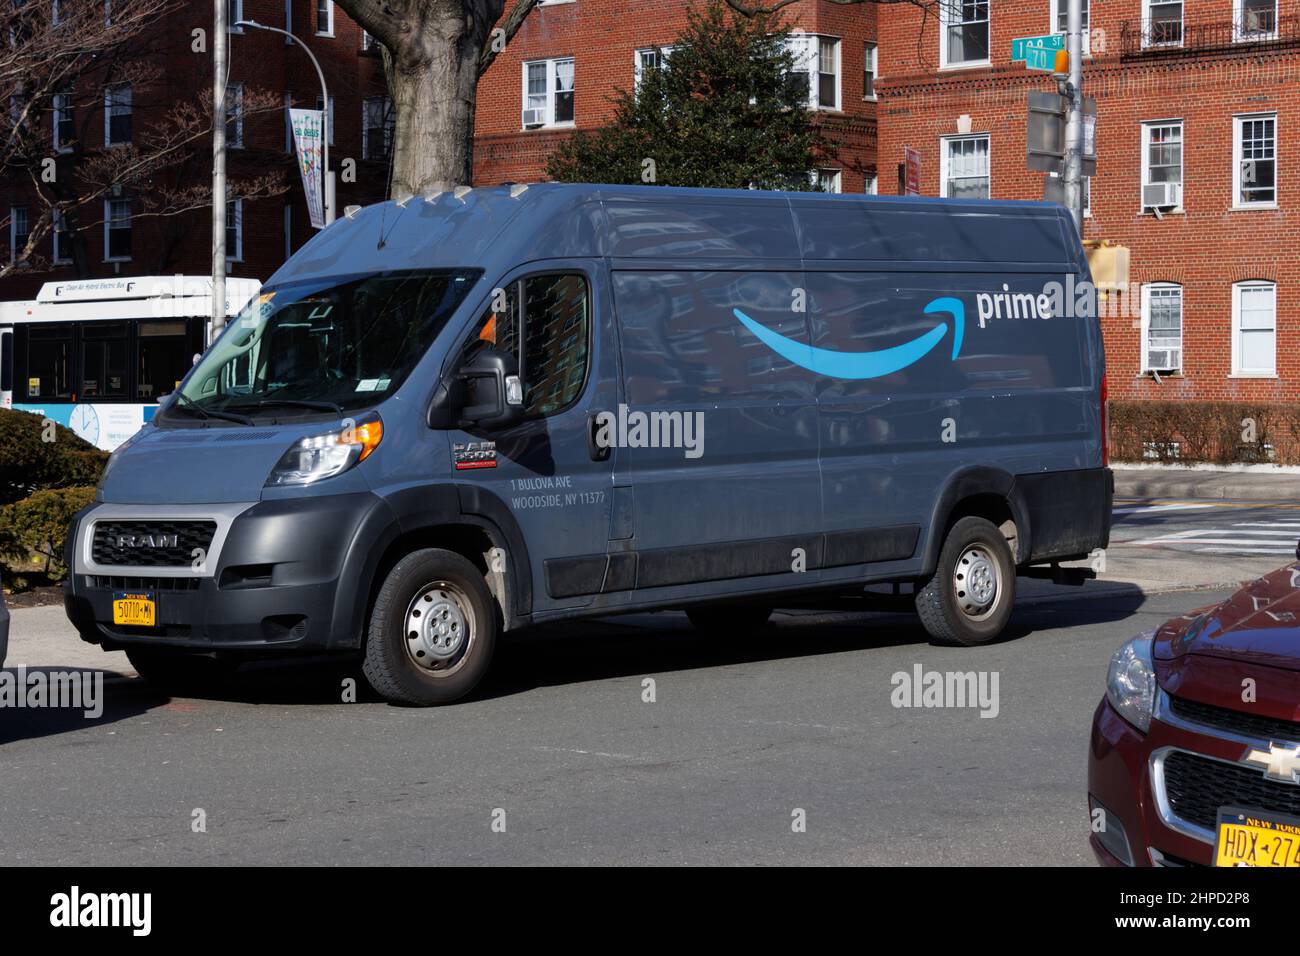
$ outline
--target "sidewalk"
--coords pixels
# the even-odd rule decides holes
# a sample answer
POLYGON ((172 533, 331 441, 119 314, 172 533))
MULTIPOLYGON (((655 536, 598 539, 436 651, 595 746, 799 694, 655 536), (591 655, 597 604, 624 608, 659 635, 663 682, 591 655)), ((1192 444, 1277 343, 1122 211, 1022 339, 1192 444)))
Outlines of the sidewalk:
POLYGON ((1280 472, 1259 465, 1261 470, 1214 470, 1177 466, 1143 467, 1116 463, 1114 467, 1116 498, 1184 498, 1274 501, 1300 501, 1300 474, 1280 472))

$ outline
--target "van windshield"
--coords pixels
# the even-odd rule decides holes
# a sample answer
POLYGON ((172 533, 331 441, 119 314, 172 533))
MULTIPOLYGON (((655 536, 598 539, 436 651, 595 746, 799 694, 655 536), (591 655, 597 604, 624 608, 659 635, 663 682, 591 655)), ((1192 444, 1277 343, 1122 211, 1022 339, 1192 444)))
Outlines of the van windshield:
POLYGON ((346 279, 293 283, 265 289, 244 308, 200 362, 164 415, 175 420, 211 417, 250 419, 260 416, 345 412, 375 405, 399 387, 478 278, 480 269, 381 272, 346 279))

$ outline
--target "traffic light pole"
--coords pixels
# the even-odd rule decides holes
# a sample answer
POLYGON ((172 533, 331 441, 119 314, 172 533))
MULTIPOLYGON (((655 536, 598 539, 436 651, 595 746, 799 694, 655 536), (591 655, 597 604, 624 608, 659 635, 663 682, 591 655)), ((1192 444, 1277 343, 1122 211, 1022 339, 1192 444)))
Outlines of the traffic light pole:
POLYGON ((1065 134, 1065 155, 1063 183, 1067 208, 1071 211, 1081 238, 1083 234, 1083 217, 1084 195, 1083 173, 1082 64, 1083 59, 1082 26, 1082 0, 1068 0, 1067 19, 1067 48, 1069 60, 1069 76, 1067 118, 1065 134))

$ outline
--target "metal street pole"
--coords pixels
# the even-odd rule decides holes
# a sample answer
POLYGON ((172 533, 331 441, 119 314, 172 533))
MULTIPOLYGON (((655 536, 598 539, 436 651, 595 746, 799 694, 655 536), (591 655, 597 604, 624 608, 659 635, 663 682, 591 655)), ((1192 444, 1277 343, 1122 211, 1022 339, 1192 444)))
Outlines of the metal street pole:
POLYGON ((308 46, 292 33, 251 20, 241 20, 236 22, 236 26, 246 26, 279 34, 290 39, 305 51, 316 70, 321 86, 324 117, 322 136, 322 183, 324 192, 323 201, 324 220, 326 227, 334 221, 335 193, 333 176, 329 162, 329 144, 331 125, 331 115, 330 102, 323 72, 317 59, 308 46))
POLYGON ((1082 178, 1083 157, 1082 86, 1082 0, 1068 0, 1067 17, 1067 48, 1069 60, 1069 76, 1067 118, 1065 137, 1065 151, 1064 188, 1067 207, 1073 215, 1080 238, 1083 234, 1083 210, 1084 190, 1082 178))
POLYGON ((214 0, 213 152, 212 209, 212 309, 208 340, 208 345, 219 335, 225 323, 226 248, 226 123, 225 96, 228 65, 227 0, 214 0))

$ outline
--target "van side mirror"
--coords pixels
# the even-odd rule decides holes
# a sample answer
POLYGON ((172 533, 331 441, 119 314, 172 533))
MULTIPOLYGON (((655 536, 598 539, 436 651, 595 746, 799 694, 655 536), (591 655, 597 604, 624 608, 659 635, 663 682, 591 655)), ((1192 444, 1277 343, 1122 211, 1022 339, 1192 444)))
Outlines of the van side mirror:
POLYGON ((452 374, 449 380, 439 387, 429 411, 429 425, 436 428, 477 426, 481 428, 505 428, 523 419, 523 386, 518 371, 518 361, 514 356, 491 348, 485 348, 452 374))

